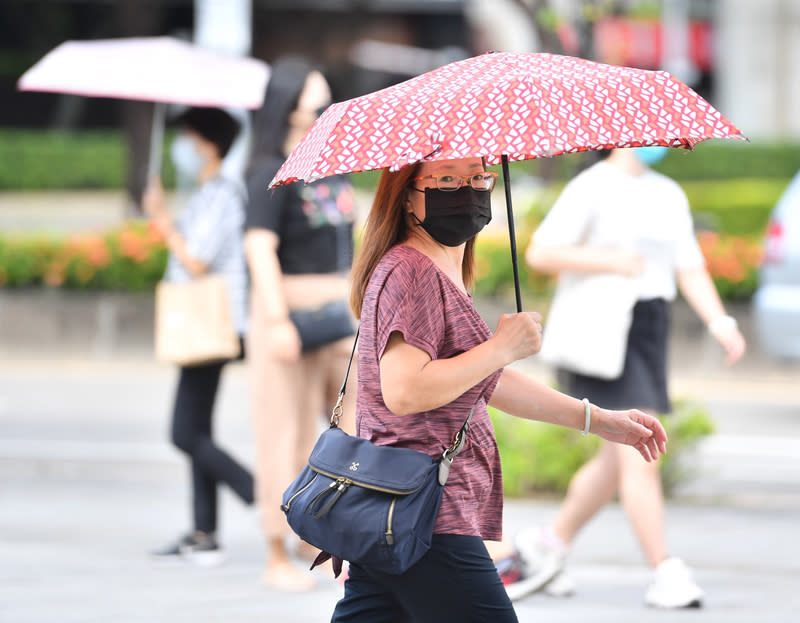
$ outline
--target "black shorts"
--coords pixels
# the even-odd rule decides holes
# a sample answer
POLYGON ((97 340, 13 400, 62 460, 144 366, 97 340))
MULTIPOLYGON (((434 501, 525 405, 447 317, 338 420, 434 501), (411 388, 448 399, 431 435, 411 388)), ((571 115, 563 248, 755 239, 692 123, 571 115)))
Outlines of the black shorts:
POLYGON ((672 411, 667 389, 667 364, 669 325, 669 305, 663 298, 638 301, 634 306, 633 317, 628 337, 624 368, 620 377, 610 380, 585 375, 562 369, 558 370, 557 379, 563 391, 576 398, 585 397, 598 406, 609 409, 623 409, 636 408, 665 414, 672 411))

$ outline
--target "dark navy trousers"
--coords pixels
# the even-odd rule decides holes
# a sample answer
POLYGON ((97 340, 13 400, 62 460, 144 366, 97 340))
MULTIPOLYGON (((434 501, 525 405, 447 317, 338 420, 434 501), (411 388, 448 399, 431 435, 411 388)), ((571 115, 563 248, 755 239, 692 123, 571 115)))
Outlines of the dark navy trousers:
POLYGON ((343 598, 337 604, 330 623, 442 623, 450 621, 482 623, 517 623, 517 617, 500 578, 481 538, 476 536, 448 535, 434 535, 431 548, 420 561, 402 575, 390 575, 375 569, 351 564, 343 598))

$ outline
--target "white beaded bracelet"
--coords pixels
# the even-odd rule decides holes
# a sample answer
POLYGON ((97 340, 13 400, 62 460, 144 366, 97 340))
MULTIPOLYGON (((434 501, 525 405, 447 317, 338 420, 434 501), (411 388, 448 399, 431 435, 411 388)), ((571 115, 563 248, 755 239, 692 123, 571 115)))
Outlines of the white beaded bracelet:
POLYGON ((588 434, 590 429, 591 421, 591 404, 587 398, 583 398, 582 401, 584 405, 585 415, 585 425, 582 433, 584 436, 588 434))

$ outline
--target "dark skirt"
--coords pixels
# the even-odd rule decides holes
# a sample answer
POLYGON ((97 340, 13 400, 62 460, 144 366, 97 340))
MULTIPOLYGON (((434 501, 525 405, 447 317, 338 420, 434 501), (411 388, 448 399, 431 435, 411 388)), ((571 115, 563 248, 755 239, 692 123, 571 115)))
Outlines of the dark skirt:
POLYGON ((669 324, 669 304, 663 299, 640 300, 634 305, 632 321, 628 337, 624 368, 620 377, 610 380, 585 375, 562 369, 558 369, 557 378, 563 392, 577 398, 585 397, 598 406, 609 409, 625 409, 636 408, 664 414, 672 412, 667 390, 667 363, 669 324))

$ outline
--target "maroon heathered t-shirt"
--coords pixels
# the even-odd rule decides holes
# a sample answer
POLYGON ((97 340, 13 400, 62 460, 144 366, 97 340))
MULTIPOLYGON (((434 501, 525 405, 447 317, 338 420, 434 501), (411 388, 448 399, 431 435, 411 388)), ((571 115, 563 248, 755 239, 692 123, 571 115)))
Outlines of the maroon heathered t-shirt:
POLYGON ((392 332, 401 331, 406 342, 424 351, 433 359, 451 358, 484 342, 491 336, 491 331, 475 309, 471 297, 461 291, 427 256, 408 246, 400 245, 390 250, 380 261, 368 283, 362 308, 358 355, 357 434, 377 444, 411 448, 438 459, 466 418, 472 406, 478 400, 464 448, 452 464, 434 533, 478 536, 488 540, 502 540, 502 484, 500 458, 486 404, 495 388, 501 372, 497 371, 447 405, 430 411, 404 416, 395 415, 385 405, 381 394, 379 362, 392 332))

